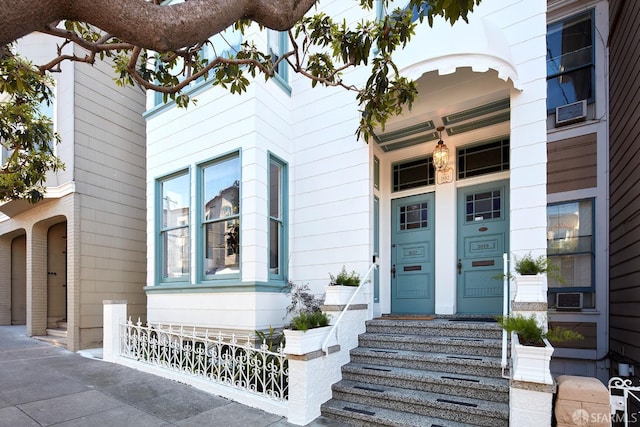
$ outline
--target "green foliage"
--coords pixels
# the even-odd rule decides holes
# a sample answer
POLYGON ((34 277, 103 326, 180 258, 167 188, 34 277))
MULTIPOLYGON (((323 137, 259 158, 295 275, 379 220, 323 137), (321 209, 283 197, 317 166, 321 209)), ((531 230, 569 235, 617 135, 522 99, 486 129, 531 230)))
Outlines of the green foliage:
POLYGON ((330 285, 333 286, 337 285, 348 286, 359 286, 361 282, 360 275, 354 271, 348 273, 344 265, 341 270, 336 277, 330 273, 330 285))
MULTIPOLYGON (((260 49, 250 41, 245 41, 239 48, 228 43, 225 52, 215 50, 216 46, 209 40, 202 40, 174 51, 157 52, 127 43, 84 22, 64 20, 64 29, 51 26, 43 31, 61 38, 59 57, 38 68, 19 60, 6 45, 0 55, 0 96, 8 94, 9 98, 2 106, 2 144, 10 150, 17 149, 9 164, 3 166, 0 181, 0 200, 26 198, 33 202, 41 200, 46 173, 63 167, 45 141, 57 141, 58 137, 52 133, 50 123, 37 114, 36 103, 51 101, 51 80, 44 76, 44 71, 59 71, 61 62, 67 60, 92 64, 98 59, 111 61, 116 75, 114 80, 118 86, 138 86, 161 93, 165 102, 173 101, 179 107, 187 107, 194 102, 189 93, 192 83, 204 80, 238 95, 246 92, 252 78, 261 73, 266 80, 274 77, 279 66, 285 61, 290 70, 309 79, 311 86, 339 87, 355 93, 361 115, 356 135, 368 142, 374 130, 384 129, 387 119, 410 108, 417 96, 417 86, 414 82, 400 75, 393 58, 395 53, 410 43, 417 27, 426 19, 430 27, 438 16, 452 24, 461 18, 464 22, 480 0, 409 0, 407 7, 390 10, 381 18, 373 17, 377 2, 373 0, 357 0, 358 4, 370 18, 356 22, 339 21, 319 11, 305 15, 289 31, 291 49, 277 56, 260 49), (366 66, 370 77, 364 83, 356 85, 345 81, 349 70, 366 66), (70 43, 81 46, 86 55, 62 55, 62 48, 70 43), (213 58, 204 58, 204 47, 213 52, 213 58), (412 10, 418 10, 418 20, 412 23, 412 10)), ((233 28, 243 34, 253 32, 254 22, 243 20, 233 24, 233 28)), ((389 0, 382 0, 383 8, 388 9, 389 0)))
POLYGON ((525 317, 520 314, 508 316, 498 316, 497 321, 500 326, 509 333, 514 332, 518 335, 521 344, 533 346, 544 346, 543 338, 547 338, 548 340, 557 342, 579 340, 583 339, 582 335, 575 331, 564 328, 558 327, 551 328, 546 332, 539 326, 535 317, 525 317))
POLYGON ((15 199, 25 199, 33 203, 40 201, 44 197, 46 174, 65 167, 54 154, 54 145, 59 142, 59 136, 54 133, 51 119, 41 112, 42 106, 53 102, 53 79, 40 73, 32 64, 24 60, 13 52, 13 46, 3 46, 0 52, 0 113, 0 145, 9 153, 7 161, 0 166, 0 201, 15 199))
POLYGON ((558 266, 550 262, 550 261, 546 256, 541 255, 535 258, 529 253, 518 259, 514 254, 514 270, 521 275, 531 275, 544 274, 546 273, 547 277, 552 278, 561 283, 565 282, 561 276, 558 266))
POLYGON ((320 311, 315 312, 302 312, 293 317, 290 324, 291 329, 296 330, 305 331, 309 329, 317 328, 327 326, 329 322, 328 316, 324 313, 320 311))
POLYGON ((308 285, 309 284, 297 285, 290 281, 285 288, 291 292, 291 302, 286 311, 287 315, 293 315, 289 325, 290 329, 305 331, 309 329, 327 326, 329 322, 328 316, 320 310, 323 300, 312 294, 308 285))
POLYGON ((277 331, 270 325, 268 333, 259 330, 253 331, 260 341, 261 345, 265 346, 268 351, 274 352, 278 352, 281 347, 284 347, 285 343, 285 335, 281 331, 277 331))

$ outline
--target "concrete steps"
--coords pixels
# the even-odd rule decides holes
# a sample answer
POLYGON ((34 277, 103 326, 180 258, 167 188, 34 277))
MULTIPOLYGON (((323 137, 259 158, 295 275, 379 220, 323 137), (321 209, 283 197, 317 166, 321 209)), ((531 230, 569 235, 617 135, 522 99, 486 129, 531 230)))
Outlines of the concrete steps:
POLYGON ((33 338, 37 339, 44 342, 54 345, 66 348, 68 343, 67 338, 67 321, 58 321, 55 323, 55 327, 47 327, 45 336, 34 336, 33 338))
POLYGON ((501 376, 501 330, 496 323, 472 319, 388 320, 383 318, 368 321, 366 332, 359 337, 359 346, 351 351, 351 362, 342 367, 342 380, 333 386, 333 398, 322 406, 322 413, 325 417, 337 419, 353 425, 382 426, 451 426, 466 425, 489 426, 508 426, 509 382, 501 376))

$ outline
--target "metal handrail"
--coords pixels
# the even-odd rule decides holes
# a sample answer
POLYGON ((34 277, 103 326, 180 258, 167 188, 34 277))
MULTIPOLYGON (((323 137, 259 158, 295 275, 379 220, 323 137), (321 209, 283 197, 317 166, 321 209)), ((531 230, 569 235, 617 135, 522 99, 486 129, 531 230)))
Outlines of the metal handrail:
POLYGON ((368 286, 370 282, 369 277, 371 273, 374 269, 379 266, 374 261, 362 280, 362 284, 356 288, 356 289, 338 317, 332 328, 327 336, 324 341, 321 348, 325 355, 328 355, 328 344, 329 340, 336 330, 338 325, 346 312, 348 310, 356 296, 360 291, 361 288, 368 286))
MULTIPOLYGON (((509 262, 507 253, 503 253, 503 316, 508 316, 509 312, 509 277, 510 279, 509 270, 509 262)), ((501 359, 502 377, 505 378, 505 370, 507 366, 507 358, 508 336, 507 331, 503 328, 502 335, 502 352, 501 359)))

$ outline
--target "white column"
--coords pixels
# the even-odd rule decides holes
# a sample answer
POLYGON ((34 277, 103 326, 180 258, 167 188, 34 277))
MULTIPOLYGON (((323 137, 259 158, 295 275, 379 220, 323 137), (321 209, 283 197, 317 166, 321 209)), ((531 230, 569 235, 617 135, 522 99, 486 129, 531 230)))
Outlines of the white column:
POLYGON ((127 300, 103 300, 103 360, 110 362, 115 362, 116 357, 120 356, 120 333, 121 325, 126 322, 127 304, 127 300))
MULTIPOLYGON (((450 182, 436 185, 435 200, 435 242, 434 246, 435 254, 435 314, 455 314, 457 310, 456 303, 457 272, 456 268, 457 260, 457 227, 456 188, 454 180, 450 182)), ((451 175, 455 172, 450 165, 451 175)))

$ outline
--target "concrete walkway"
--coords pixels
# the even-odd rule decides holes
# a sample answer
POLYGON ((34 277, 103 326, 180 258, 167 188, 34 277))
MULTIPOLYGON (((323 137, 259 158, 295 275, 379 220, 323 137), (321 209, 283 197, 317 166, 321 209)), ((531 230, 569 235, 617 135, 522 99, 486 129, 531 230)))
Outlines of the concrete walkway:
MULTIPOLYGON (((137 427, 158 426, 287 427, 294 426, 281 417, 248 407, 177 382, 118 365, 86 357, 25 336, 25 326, 0 326, 0 427, 45 426, 88 426, 111 427, 133 426, 137 427)), ((345 425, 322 417, 308 425, 313 427, 326 426, 337 427, 345 425)))

